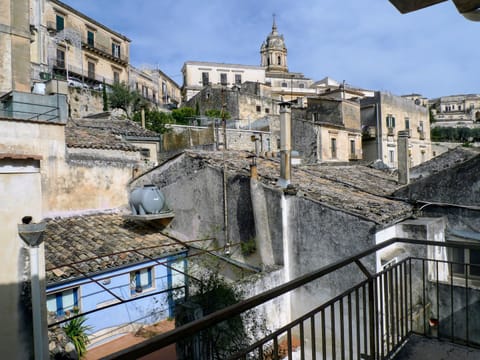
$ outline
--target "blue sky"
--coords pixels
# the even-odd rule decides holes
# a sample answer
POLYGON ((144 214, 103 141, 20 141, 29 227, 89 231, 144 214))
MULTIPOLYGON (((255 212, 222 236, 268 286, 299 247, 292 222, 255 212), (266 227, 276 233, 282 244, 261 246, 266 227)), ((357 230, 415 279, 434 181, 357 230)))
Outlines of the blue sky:
POLYGON ((319 80, 327 76, 363 88, 388 91, 398 95, 418 93, 430 98, 449 94, 480 93, 479 78, 480 47, 477 43, 480 32, 480 24, 464 19, 450 1, 402 16, 387 0, 205 0, 63 0, 69 5, 131 39, 130 59, 134 66, 150 65, 157 66, 181 85, 181 68, 184 62, 190 60, 255 65, 260 63, 259 51, 261 44, 271 30, 272 14, 275 13, 279 32, 284 35, 288 52, 289 70, 303 73, 314 80, 319 80))

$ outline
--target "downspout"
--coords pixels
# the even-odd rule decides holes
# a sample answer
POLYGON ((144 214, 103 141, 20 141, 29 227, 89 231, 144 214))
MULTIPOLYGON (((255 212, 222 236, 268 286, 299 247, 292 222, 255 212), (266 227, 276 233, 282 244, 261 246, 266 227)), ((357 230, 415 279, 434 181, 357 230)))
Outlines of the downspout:
POLYGON ((380 138, 382 134, 381 127, 381 119, 380 108, 377 102, 375 105, 376 123, 377 135, 376 133, 377 151, 378 157, 382 162, 383 160, 383 156, 382 151, 381 140, 380 138))

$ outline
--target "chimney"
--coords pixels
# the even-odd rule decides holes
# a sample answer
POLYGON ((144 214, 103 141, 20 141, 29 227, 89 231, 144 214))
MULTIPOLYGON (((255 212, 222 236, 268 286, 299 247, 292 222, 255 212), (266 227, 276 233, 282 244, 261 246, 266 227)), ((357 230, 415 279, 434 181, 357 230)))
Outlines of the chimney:
POLYGON ((398 131, 398 183, 404 185, 409 184, 409 143, 408 145, 409 131, 407 130, 398 131))
POLYGON ((280 154, 281 158, 280 162, 280 177, 277 184, 283 188, 285 188, 290 184, 291 176, 291 102, 281 102, 280 105, 280 154))

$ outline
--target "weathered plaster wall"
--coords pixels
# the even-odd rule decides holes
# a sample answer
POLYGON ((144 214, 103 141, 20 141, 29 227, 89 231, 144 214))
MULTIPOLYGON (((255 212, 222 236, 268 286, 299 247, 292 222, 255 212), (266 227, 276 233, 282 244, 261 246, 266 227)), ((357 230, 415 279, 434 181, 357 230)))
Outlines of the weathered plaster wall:
POLYGON ((0 146, 0 153, 35 154, 43 156, 40 167, 43 194, 42 211, 43 216, 51 216, 64 212, 71 212, 94 209, 109 209, 125 205, 127 201, 126 185, 133 176, 135 168, 141 171, 142 163, 139 153, 110 150, 66 148, 65 143, 64 125, 19 121, 1 120, 1 126, 2 130, 0 146))
MULTIPOLYGON (((206 242, 213 248, 220 248, 225 245, 224 218, 223 176, 222 170, 208 166, 200 160, 192 160, 180 154, 176 159, 153 170, 132 183, 131 187, 140 186, 153 183, 159 187, 165 195, 169 206, 175 213, 175 217, 168 227, 169 232, 181 239, 186 240, 215 238, 206 242)), ((228 174, 227 182, 228 235, 230 243, 234 244, 232 251, 241 256, 239 242, 252 240, 255 236, 248 178, 228 174)), ((202 245, 201 241, 196 245, 202 245)))
POLYGON ((292 113, 292 149, 298 151, 300 156, 308 163, 316 163, 320 157, 318 153, 321 149, 321 146, 319 134, 319 127, 314 124, 310 121, 297 117, 295 110, 292 113))

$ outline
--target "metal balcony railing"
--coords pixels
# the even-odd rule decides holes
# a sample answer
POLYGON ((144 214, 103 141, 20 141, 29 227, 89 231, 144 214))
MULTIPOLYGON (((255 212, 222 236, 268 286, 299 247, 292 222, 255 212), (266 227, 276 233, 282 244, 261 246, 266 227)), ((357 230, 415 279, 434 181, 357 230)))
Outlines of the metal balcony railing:
POLYGON ((93 41, 93 42, 86 37, 82 37, 82 45, 83 47, 92 51, 98 54, 125 65, 129 62, 128 56, 125 55, 119 52, 118 53, 114 53, 111 46, 110 47, 99 43, 98 41, 93 41))
MULTIPOLYGON (((400 261, 385 265, 381 272, 371 274, 361 260, 371 259, 378 251, 394 244, 403 244, 416 253, 427 252, 427 246, 434 250, 433 255, 451 248, 480 252, 480 246, 462 242, 450 243, 396 238, 385 242, 356 255, 339 261, 245 300, 148 340, 131 348, 110 355, 105 359, 133 359, 146 355, 172 344, 189 349, 208 349, 208 352, 190 353, 189 359, 216 359, 211 330, 223 323, 291 292, 307 289, 313 282, 343 273, 346 283, 357 273, 363 273, 364 279, 270 333, 260 337, 255 342, 224 358, 235 359, 293 359, 293 353, 301 359, 391 359, 412 333, 439 338, 474 347, 480 346, 480 325, 469 319, 469 314, 474 314, 480 297, 480 291, 475 288, 476 282, 467 274, 480 272, 480 265, 459 263, 414 256, 407 257, 400 261), (454 270, 458 273, 463 267, 465 276, 460 278, 453 276, 454 270)), ((322 294, 311 294, 320 298, 322 294)), ((297 308, 292 301, 292 309, 297 308)))

